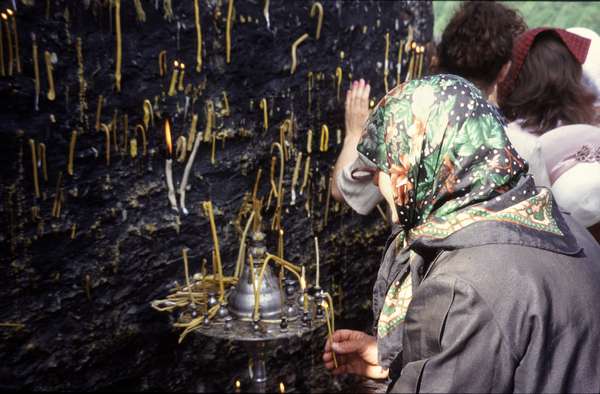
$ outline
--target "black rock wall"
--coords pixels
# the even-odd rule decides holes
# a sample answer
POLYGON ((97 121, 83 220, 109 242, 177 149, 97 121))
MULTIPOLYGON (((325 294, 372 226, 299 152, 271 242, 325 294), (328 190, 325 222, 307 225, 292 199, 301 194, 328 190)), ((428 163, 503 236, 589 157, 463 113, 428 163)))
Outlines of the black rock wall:
MULTIPOLYGON (((351 80, 363 77, 371 83, 375 100, 384 94, 383 73, 386 31, 390 33, 388 87, 395 86, 398 46, 412 25, 416 42, 424 44, 432 39, 433 18, 431 2, 353 1, 323 1, 324 17, 320 38, 316 40, 317 17, 310 18, 311 1, 270 0, 267 25, 263 0, 236 0, 231 22, 231 63, 226 63, 227 0, 198 0, 203 46, 201 72, 196 72, 196 35, 193 0, 140 0, 146 21, 139 20, 135 1, 121 1, 122 77, 120 93, 115 90, 116 11, 109 0, 21 0, 17 2, 16 18, 22 71, 0 77, 0 176, 1 182, 0 237, 0 389, 69 390, 231 390, 233 380, 247 369, 245 352, 233 344, 208 341, 191 335, 179 346, 168 315, 151 310, 149 301, 166 296, 168 284, 183 278, 182 248, 189 247, 192 272, 199 271, 203 257, 210 261, 212 245, 208 220, 202 211, 201 201, 213 202, 225 272, 231 273, 237 256, 240 235, 235 223, 245 194, 251 191, 259 167, 263 171, 257 195, 268 198, 272 142, 278 142, 281 123, 293 118, 293 131, 287 136, 290 157, 285 166, 283 220, 286 259, 309 267, 309 277, 314 277, 313 235, 320 238, 322 285, 333 293, 338 315, 337 326, 367 328, 371 322, 370 301, 371 288, 388 229, 377 211, 363 218, 331 200, 326 215, 328 175, 340 148, 335 130, 343 128, 343 98, 351 80), (215 103, 215 164, 211 163, 211 142, 201 142, 190 178, 186 201, 189 215, 172 211, 167 200, 163 121, 171 118, 173 141, 188 134, 193 113, 198 115, 198 136, 206 129, 208 99, 215 103), (314 131, 311 159, 312 176, 306 192, 291 206, 290 185, 297 153, 306 153, 307 129, 314 131), (143 123, 143 101, 147 98, 153 104, 154 122, 148 129, 148 154, 143 156, 141 135, 137 135, 138 155, 132 159, 129 148, 137 125, 143 123), (99 122, 116 124, 110 143, 110 165, 106 164, 105 133, 95 129, 97 106, 100 94, 104 99, 99 122), (185 63, 184 90, 168 96, 174 60, 185 63), (35 106, 35 77, 31 32, 36 35, 41 90, 37 110, 35 106), (57 56, 52 67, 57 97, 50 101, 44 51, 57 56), (297 48, 297 69, 291 74, 291 44, 306 32, 310 36, 297 48), (321 125, 326 124, 330 131, 328 152, 319 151, 321 125), (36 150, 40 197, 36 197, 30 140, 36 150), (72 175, 67 172, 72 130, 77 130, 72 175), (76 41, 80 39, 85 89, 81 89, 76 41), (264 131, 261 99, 268 99, 269 128, 264 131), (167 73, 159 76, 159 53, 166 49, 167 73), (47 179, 40 159, 39 143, 45 144, 47 179), (343 73, 338 101, 335 71, 339 65, 343 73), (315 75, 309 109, 307 73, 315 75), (230 113, 224 114, 223 91, 227 95, 230 113), (310 216, 304 207, 309 197, 310 216)), ((334 381, 325 373, 319 360, 324 338, 323 329, 310 338, 281 346, 272 353, 271 375, 287 383, 290 389, 319 391, 348 390, 349 380, 334 381)), ((179 187, 185 164, 173 161, 175 188, 179 187)), ((268 230, 275 209, 273 204, 264 211, 264 228, 268 230)), ((5 73, 8 69, 7 30, 2 29, 5 73)), ((277 246, 275 234, 267 231, 271 251, 277 246)), ((0 1, 1 10, 13 7, 13 1, 0 1)), ((403 78, 410 56, 404 54, 403 78)))

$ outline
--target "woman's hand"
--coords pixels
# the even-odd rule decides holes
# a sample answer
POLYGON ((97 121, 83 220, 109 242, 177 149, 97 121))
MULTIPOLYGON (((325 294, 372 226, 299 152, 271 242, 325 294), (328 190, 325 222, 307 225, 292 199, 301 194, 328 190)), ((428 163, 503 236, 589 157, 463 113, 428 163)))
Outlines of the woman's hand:
POLYGON ((369 114, 369 103, 370 85, 366 83, 362 78, 360 81, 354 81, 351 88, 347 92, 345 106, 345 117, 346 137, 356 141, 360 140, 364 126, 369 114))
POLYGON ((360 331, 348 330, 337 330, 332 334, 333 343, 328 339, 324 351, 323 358, 326 368, 332 371, 334 375, 348 373, 361 375, 373 379, 383 379, 388 376, 389 370, 383 368, 378 365, 377 343, 375 338, 360 331), (338 366, 336 369, 332 358, 335 351, 338 366))

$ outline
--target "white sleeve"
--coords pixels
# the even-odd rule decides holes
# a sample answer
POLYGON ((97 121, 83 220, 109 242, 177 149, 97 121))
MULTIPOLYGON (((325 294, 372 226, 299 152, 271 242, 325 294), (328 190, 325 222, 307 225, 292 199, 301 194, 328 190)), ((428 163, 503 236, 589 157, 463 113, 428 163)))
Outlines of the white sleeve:
POLYGON ((346 166, 338 175, 336 179, 336 183, 339 190, 346 203, 354 210, 358 213, 364 215, 368 214, 383 198, 378 188, 373 182, 373 175, 369 175, 368 171, 360 171, 360 169, 371 168, 375 168, 372 163, 367 162, 360 155, 354 162, 346 166))

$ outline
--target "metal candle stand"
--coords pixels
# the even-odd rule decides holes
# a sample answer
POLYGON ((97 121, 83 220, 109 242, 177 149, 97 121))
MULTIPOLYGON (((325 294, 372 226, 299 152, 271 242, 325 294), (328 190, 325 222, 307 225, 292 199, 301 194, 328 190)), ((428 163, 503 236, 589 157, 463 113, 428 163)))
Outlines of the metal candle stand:
MULTIPOLYGON (((237 284, 229 288, 220 304, 217 295, 214 291, 208 291, 206 295, 207 311, 218 305, 217 313, 211 318, 207 312, 202 315, 197 314, 195 305, 191 303, 187 306, 190 315, 202 320, 192 331, 203 336, 239 342, 243 344, 249 354, 251 362, 248 372, 251 383, 250 392, 267 392, 268 380, 266 364, 266 355, 268 350, 281 340, 299 339, 320 327, 326 322, 322 304, 326 294, 319 288, 304 288, 309 301, 309 307, 305 312, 303 302, 304 294, 298 292, 298 281, 288 278, 280 282, 271 269, 268 264, 263 268, 264 261, 267 256, 264 232, 255 232, 252 236, 248 253, 252 258, 253 270, 249 264, 245 264, 237 284), (255 299, 254 284, 260 288, 258 316, 255 315, 255 299), (260 269, 265 270, 260 280, 260 269), (251 277, 254 272, 254 281, 251 277)), ((203 288, 201 281, 195 283, 191 288, 203 288)))

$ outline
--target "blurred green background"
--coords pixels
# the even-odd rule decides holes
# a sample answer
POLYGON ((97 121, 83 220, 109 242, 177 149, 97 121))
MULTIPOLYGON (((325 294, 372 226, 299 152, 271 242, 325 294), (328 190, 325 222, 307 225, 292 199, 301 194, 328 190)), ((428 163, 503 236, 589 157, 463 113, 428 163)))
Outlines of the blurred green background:
MULTIPOLYGON (((591 29, 600 35, 600 1, 502 1, 508 6, 519 11, 530 28, 545 26, 560 27, 564 28, 575 27, 586 27, 591 29)), ((434 35, 437 41, 441 37, 441 34, 457 6, 462 2, 460 1, 433 1, 434 15, 434 35)))

